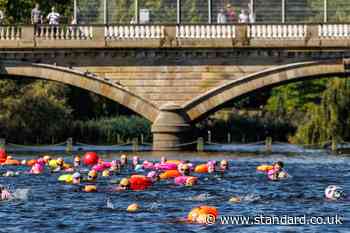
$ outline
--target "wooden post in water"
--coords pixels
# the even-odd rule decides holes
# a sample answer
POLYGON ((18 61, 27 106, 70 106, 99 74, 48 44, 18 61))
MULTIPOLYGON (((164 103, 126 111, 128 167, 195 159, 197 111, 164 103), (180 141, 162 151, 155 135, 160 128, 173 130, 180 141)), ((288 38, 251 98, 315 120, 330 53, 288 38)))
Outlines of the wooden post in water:
POLYGON ((67 139, 66 143, 67 143, 66 147, 66 151, 67 153, 71 153, 73 150, 73 140, 71 137, 67 139))
POLYGON ((231 134, 229 132, 227 135, 227 143, 230 144, 231 142, 231 134))
POLYGON ((204 141, 203 137, 199 137, 197 140, 197 151, 199 152, 203 152, 204 150, 204 141))
POLYGON ((0 138, 0 149, 2 149, 6 150, 6 139, 4 138, 0 138))
POLYGON ((212 137, 211 132, 212 131, 208 130, 208 143, 211 143, 212 141, 212 137))
POLYGON ((145 144, 144 143, 144 136, 145 135, 141 134, 141 145, 145 144))
POLYGON ((117 144, 121 144, 121 139, 119 134, 117 134, 117 144))
POLYGON ((267 137, 265 140, 265 144, 266 152, 271 153, 272 151, 272 137, 267 137))
POLYGON ((138 150, 138 138, 137 137, 132 140, 132 144, 133 152, 137 152, 138 150))
POLYGON ((332 142, 331 147, 332 152, 337 152, 337 140, 334 138, 332 138, 332 142))

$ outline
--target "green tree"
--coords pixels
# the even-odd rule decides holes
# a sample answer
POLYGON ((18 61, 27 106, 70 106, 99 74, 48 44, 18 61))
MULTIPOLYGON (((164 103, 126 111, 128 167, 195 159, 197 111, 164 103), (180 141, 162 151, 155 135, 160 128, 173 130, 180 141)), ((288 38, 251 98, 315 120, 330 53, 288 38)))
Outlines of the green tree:
POLYGON ((308 109, 307 115, 298 129, 294 138, 294 142, 310 144, 322 143, 334 139, 338 141, 349 139, 350 135, 349 126, 350 128, 350 85, 349 80, 343 79, 337 79, 330 82, 323 94, 321 104, 317 105, 313 105, 308 109))

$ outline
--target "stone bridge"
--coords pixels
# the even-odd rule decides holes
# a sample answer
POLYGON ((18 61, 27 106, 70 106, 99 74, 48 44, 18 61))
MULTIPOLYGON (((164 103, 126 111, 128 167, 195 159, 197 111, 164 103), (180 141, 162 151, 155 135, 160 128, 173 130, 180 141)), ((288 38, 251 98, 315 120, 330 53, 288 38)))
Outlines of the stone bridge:
POLYGON ((350 24, 253 24, 233 25, 100 25, 96 26, 82 25, 53 27, 42 25, 36 32, 32 26, 0 26, 0 71, 3 78, 36 78, 50 80, 82 88, 106 97, 134 111, 152 122, 153 146, 155 150, 170 150, 179 149, 176 145, 187 141, 192 124, 216 111, 230 101, 256 91, 273 86, 309 78, 346 76, 350 70, 349 53, 348 48, 350 44, 350 24))

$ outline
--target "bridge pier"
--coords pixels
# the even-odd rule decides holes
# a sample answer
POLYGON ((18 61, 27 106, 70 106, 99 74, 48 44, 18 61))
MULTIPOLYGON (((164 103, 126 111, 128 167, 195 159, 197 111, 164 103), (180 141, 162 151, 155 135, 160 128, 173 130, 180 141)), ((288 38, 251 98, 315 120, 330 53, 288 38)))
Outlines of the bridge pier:
POLYGON ((160 112, 152 126, 153 140, 153 150, 158 151, 174 151, 183 149, 183 147, 179 146, 181 143, 185 143, 189 141, 191 137, 190 131, 192 127, 185 115, 180 107, 175 105, 168 105, 161 107, 160 112))

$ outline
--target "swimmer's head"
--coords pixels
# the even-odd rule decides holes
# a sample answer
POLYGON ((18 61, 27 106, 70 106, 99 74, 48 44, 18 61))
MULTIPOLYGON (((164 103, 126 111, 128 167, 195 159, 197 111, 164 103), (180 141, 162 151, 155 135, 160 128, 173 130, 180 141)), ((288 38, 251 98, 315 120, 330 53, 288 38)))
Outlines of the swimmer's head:
POLYGON ((105 177, 109 177, 110 175, 110 171, 109 170, 105 170, 102 172, 102 176, 105 177))
POLYGON ((133 164, 135 167, 138 163, 139 165, 139 157, 137 156, 133 156, 133 164))
POLYGON ((207 163, 208 169, 208 173, 212 173, 215 172, 215 167, 216 161, 210 161, 207 163))
POLYGON ((182 164, 180 167, 179 171, 181 171, 179 172, 186 176, 190 174, 190 166, 189 168, 188 164, 182 164))
POLYGON ((98 175, 96 170, 90 170, 88 174, 88 180, 91 181, 95 180, 97 178, 97 174, 98 175))
POLYGON ((121 164, 123 165, 127 164, 127 156, 124 154, 122 154, 120 158, 121 164))
POLYGON ((333 185, 331 185, 326 188, 325 193, 326 198, 332 200, 339 200, 345 197, 345 193, 343 189, 339 186, 333 185))
POLYGON ((59 157, 56 161, 56 164, 59 166, 63 166, 64 162, 63 158, 59 157))
POLYGON ((81 179, 81 174, 78 172, 74 173, 72 176, 74 185, 75 184, 79 184, 81 179))
POLYGON ((119 188, 121 189, 125 189, 124 190, 128 188, 130 184, 128 179, 127 178, 123 178, 120 182, 119 184, 119 188))
POLYGON ((76 156, 74 159, 74 166, 79 166, 81 162, 81 160, 80 156, 76 156))
POLYGON ((221 170, 225 170, 229 168, 228 167, 229 165, 227 160, 223 160, 220 162, 220 166, 221 170))
POLYGON ((188 186, 192 186, 196 184, 197 182, 197 178, 195 177, 189 177, 188 179, 187 177, 186 184, 184 185, 188 186))
POLYGON ((52 158, 48 155, 45 155, 43 158, 43 160, 46 162, 44 163, 48 163, 51 159, 52 158))
POLYGON ((161 159, 161 161, 160 161, 162 164, 167 162, 167 161, 166 157, 162 156, 161 159))
POLYGON ((273 164, 274 168, 274 169, 278 170, 282 170, 284 166, 284 163, 280 161, 277 162, 273 164))

